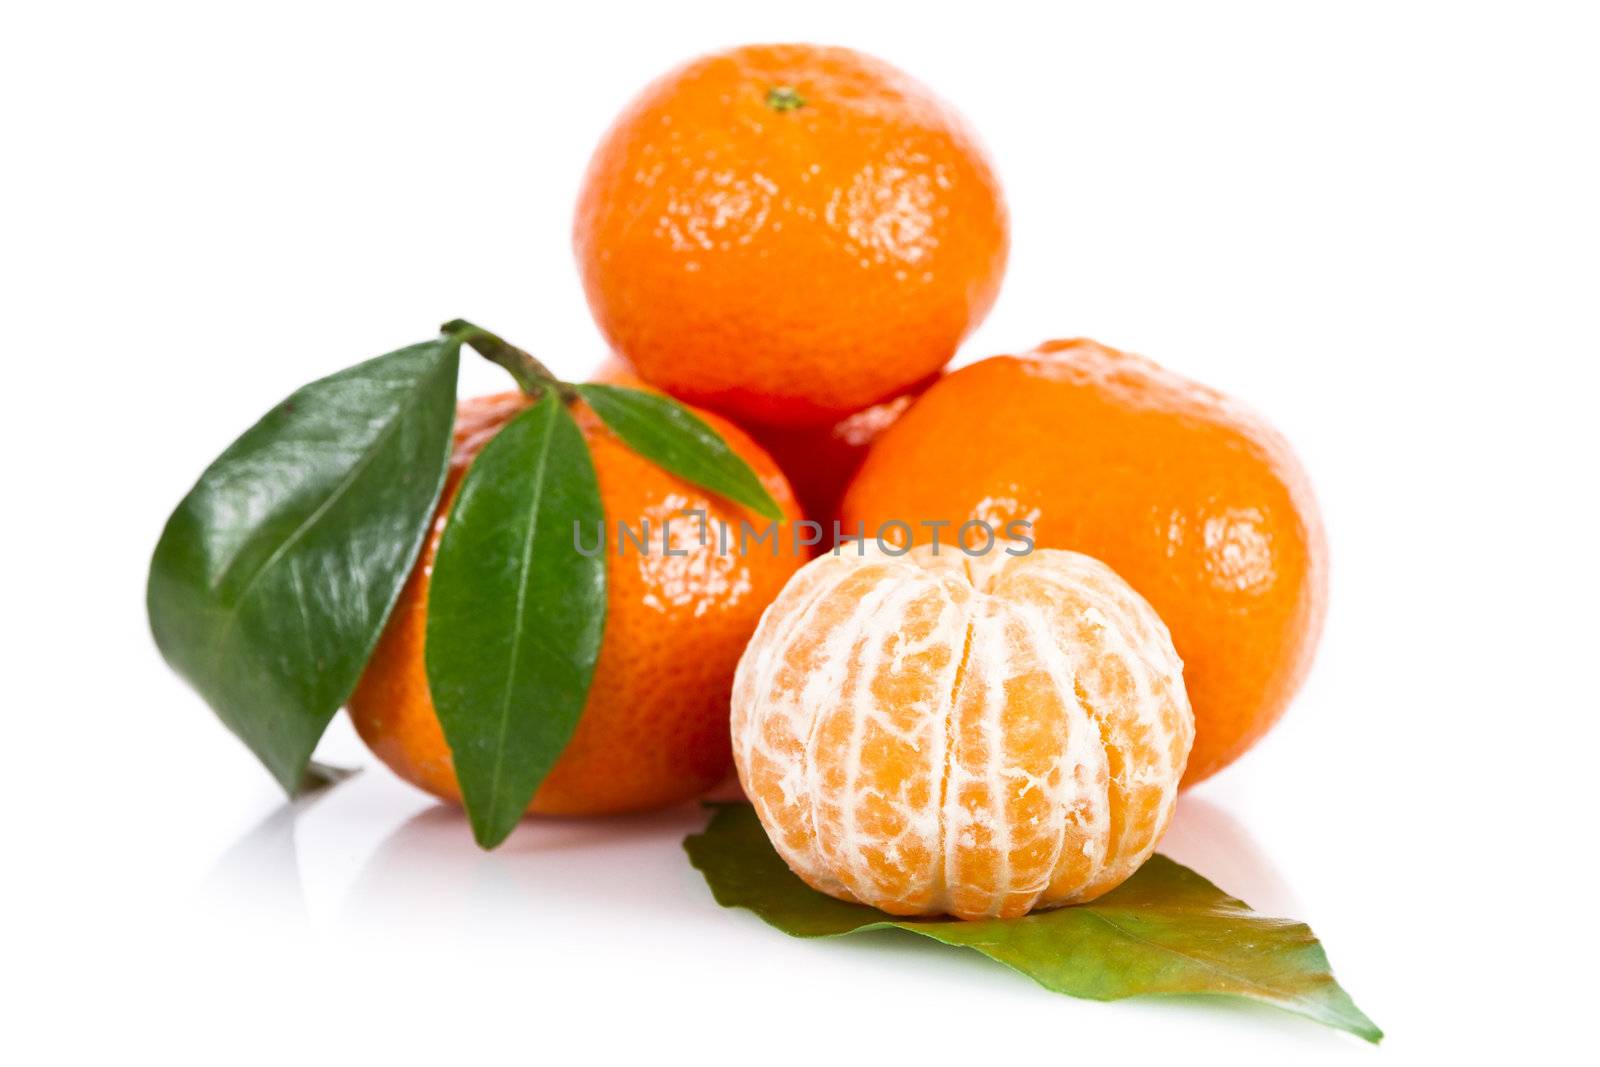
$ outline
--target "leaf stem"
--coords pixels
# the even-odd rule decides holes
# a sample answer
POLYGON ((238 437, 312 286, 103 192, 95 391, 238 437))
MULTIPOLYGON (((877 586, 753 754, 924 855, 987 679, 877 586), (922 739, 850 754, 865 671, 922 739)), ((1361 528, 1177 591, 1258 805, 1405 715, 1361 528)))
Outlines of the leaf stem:
POLYGON ((529 353, 509 343, 497 335, 463 319, 455 319, 440 326, 441 333, 469 346, 486 359, 500 366, 510 374, 524 394, 537 399, 547 387, 554 387, 560 397, 569 401, 576 395, 572 388, 560 380, 541 362, 529 353))

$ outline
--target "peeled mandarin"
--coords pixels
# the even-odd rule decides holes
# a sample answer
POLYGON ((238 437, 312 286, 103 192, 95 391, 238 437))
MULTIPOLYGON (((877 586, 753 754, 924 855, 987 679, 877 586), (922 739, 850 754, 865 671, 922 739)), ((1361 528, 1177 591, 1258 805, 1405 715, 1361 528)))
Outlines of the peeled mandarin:
POLYGON ((1147 602, 1106 565, 1086 555, 1002 540, 979 556, 946 543, 892 554, 874 541, 846 546, 799 569, 768 609, 737 667, 730 725, 739 780, 779 854, 808 885, 832 896, 897 914, 1005 918, 1096 898, 1123 882, 1150 855, 1169 822, 1195 730, 1181 667, 1166 627, 1147 602))

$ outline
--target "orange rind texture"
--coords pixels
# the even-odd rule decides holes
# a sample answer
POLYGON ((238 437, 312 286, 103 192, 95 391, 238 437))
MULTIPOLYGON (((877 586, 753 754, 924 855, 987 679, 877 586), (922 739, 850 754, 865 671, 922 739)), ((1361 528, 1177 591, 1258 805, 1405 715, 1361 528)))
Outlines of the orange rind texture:
POLYGON ((1185 684, 1196 716, 1197 736, 1185 776, 1186 787, 1213 775, 1240 757, 1280 719, 1311 667, 1325 615, 1328 585, 1328 547, 1309 476, 1282 435, 1237 401, 1136 355, 1081 339, 1049 342, 1029 352, 983 360, 947 374, 879 436, 846 492, 840 514, 847 530, 862 522, 870 533, 889 520, 944 521, 952 531, 968 520, 983 520, 998 531, 1014 520, 1029 521, 1034 544, 1082 552, 1106 562, 1156 608, 1185 663, 1185 684))
POLYGON ((1021 555, 1021 544, 1001 541, 987 554, 972 557, 946 543, 892 555, 870 540, 815 560, 795 575, 765 614, 738 666, 732 700, 733 749, 741 783, 780 855, 807 884, 824 893, 900 915, 949 914, 964 918, 1017 917, 1031 910, 1091 900, 1121 883, 1150 855, 1171 817, 1194 729, 1179 660, 1164 624, 1149 605, 1106 565, 1083 554, 1049 549, 1021 555))
POLYGON ((881 60, 844 48, 797 44, 747 46, 695 59, 652 82, 626 107, 599 143, 584 178, 574 218, 573 245, 589 305, 609 344, 648 381, 680 398, 750 424, 823 427, 897 395, 939 370, 985 316, 997 296, 1009 250, 1009 223, 1001 188, 986 154, 966 122, 924 85, 881 60))

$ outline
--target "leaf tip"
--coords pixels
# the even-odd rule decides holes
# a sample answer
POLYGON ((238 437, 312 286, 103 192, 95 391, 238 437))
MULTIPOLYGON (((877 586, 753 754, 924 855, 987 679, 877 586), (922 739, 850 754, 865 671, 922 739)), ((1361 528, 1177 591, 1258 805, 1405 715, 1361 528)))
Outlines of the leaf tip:
POLYGON ((298 794, 304 796, 318 793, 360 773, 360 768, 348 768, 322 763, 314 759, 309 761, 302 774, 298 787, 298 794))
POLYGON ((1359 1009, 1355 1009, 1356 1018, 1348 1028, 1349 1032, 1362 1039, 1374 1045, 1380 1045, 1385 1036, 1385 1032, 1359 1009))
POLYGON ((467 814, 475 842, 483 851, 492 851, 504 843, 519 823, 520 817, 508 820, 493 812, 482 818, 476 817, 469 806, 467 814))

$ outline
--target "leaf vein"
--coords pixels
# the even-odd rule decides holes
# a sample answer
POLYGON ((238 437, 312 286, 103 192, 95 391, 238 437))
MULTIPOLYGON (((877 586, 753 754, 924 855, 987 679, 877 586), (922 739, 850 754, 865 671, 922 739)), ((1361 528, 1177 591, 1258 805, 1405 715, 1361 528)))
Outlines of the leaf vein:
POLYGON ((1123 937, 1136 942, 1176 956, 1205 969, 1255 990, 1266 998, 1277 1000, 1287 999, 1300 1003, 1310 1003, 1303 994, 1279 992, 1214 962, 1140 935, 1115 922, 1101 912, 1086 907, 1084 913, 1109 926, 1123 937))
MULTIPOLYGON (((522 649, 525 615, 534 544, 539 526, 539 511, 544 493, 545 476, 553 437, 554 419, 548 416, 533 470, 533 492, 528 511, 528 520, 518 564, 516 615, 511 633, 511 650, 501 689, 501 702, 494 761, 489 781, 493 806, 498 809, 501 793, 501 779, 504 767, 505 744, 509 728, 511 698, 522 649)), ((552 398, 545 401, 553 414, 557 401, 552 398)))

